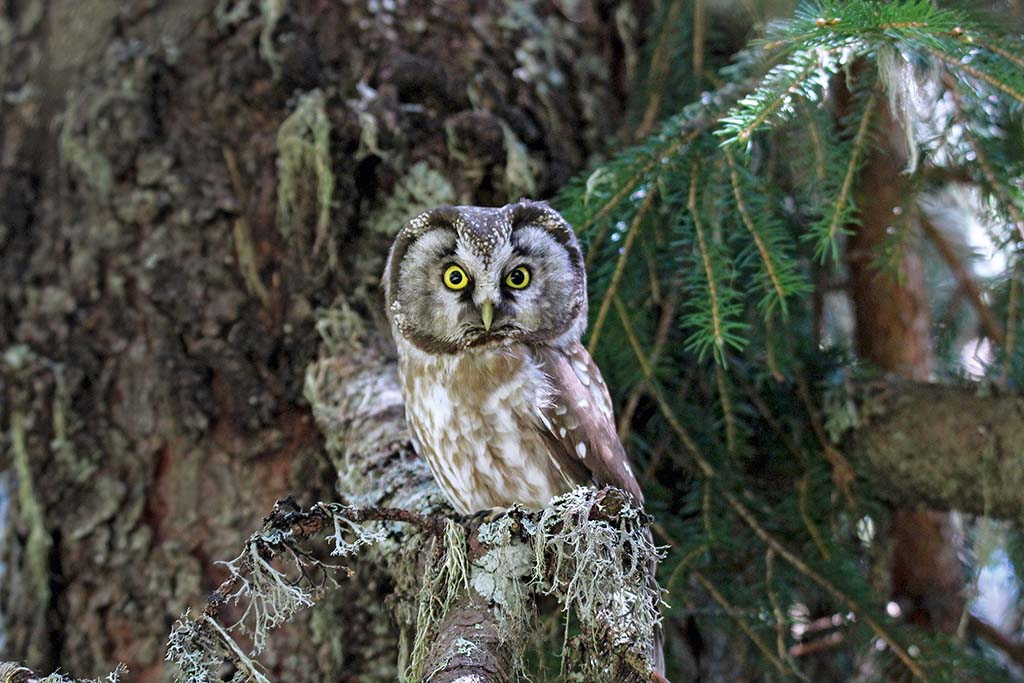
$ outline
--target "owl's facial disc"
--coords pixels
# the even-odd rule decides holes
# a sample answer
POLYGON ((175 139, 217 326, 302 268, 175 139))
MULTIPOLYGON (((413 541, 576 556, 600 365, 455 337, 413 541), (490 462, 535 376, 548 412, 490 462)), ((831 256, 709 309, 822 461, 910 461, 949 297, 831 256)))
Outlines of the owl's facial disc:
POLYGON ((578 338, 586 319, 586 288, 581 255, 570 228, 546 205, 524 202, 496 209, 472 207, 446 207, 420 216, 408 225, 416 231, 403 243, 401 234, 389 260, 387 280, 389 307, 396 332, 424 352, 449 354, 472 348, 499 346, 514 342, 545 343, 573 331, 578 338))

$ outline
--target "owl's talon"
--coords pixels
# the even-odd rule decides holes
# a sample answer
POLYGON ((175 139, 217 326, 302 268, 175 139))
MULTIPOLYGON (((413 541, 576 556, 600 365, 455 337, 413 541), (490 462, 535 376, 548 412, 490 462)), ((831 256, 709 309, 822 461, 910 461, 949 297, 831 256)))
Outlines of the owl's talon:
POLYGON ((475 512, 468 516, 466 519, 470 526, 479 526, 483 524, 487 524, 492 523, 509 512, 510 508, 500 507, 494 507, 492 508, 486 508, 475 512))

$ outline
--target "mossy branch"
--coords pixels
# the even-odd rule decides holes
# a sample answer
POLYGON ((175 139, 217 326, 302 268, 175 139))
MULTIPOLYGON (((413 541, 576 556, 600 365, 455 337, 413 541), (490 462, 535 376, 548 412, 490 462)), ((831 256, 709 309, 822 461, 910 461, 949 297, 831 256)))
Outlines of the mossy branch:
MULTIPOLYGON (((252 534, 239 556, 225 564, 231 573, 195 618, 186 614, 173 628, 166 657, 176 664, 178 682, 213 683, 225 658, 250 681, 270 683, 254 656, 266 646, 268 634, 300 610, 314 605, 323 591, 337 585, 334 575, 343 568, 319 559, 308 543, 326 529, 332 556, 352 556, 365 546, 385 541, 394 531, 388 524, 401 523, 432 540, 422 545, 408 537, 402 546, 425 555, 426 568, 417 597, 416 636, 404 680, 447 680, 443 674, 451 664, 466 670, 478 658, 520 669, 535 595, 553 594, 577 619, 589 639, 579 662, 594 676, 624 667, 635 677, 650 679, 650 665, 643 669, 659 615, 660 593, 651 571, 660 554, 647 531, 648 518, 619 490, 582 488, 555 499, 549 507, 535 512, 515 507, 492 523, 482 524, 480 518, 456 519, 442 514, 426 515, 402 509, 319 503, 303 511, 290 498, 279 501, 259 532, 252 534), (233 626, 220 624, 220 607, 246 600, 242 617, 233 626), (522 547, 529 559, 519 567, 494 559, 522 547), (231 634, 234 630, 250 634, 253 650, 245 652, 231 634), (488 624, 485 638, 466 624, 488 624), (610 650, 619 654, 611 660, 596 655, 610 650)), ((514 671, 503 671, 494 681, 512 680, 514 671)))

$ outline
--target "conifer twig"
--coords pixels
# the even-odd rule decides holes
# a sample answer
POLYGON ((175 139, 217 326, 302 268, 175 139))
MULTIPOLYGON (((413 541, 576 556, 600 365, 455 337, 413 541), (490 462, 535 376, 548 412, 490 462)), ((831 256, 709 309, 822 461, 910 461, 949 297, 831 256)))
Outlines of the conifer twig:
POLYGON ((992 43, 979 41, 974 38, 972 44, 989 51, 1011 62, 1021 69, 1024 69, 1024 59, 1020 55, 1016 55, 992 43))
POLYGON ((669 57, 668 42, 672 31, 676 29, 683 6, 683 0, 674 0, 666 12, 651 59, 650 72, 649 98, 641 122, 635 131, 635 139, 641 140, 650 133, 658 119, 661 109, 665 87, 665 81, 669 71, 669 57))
POLYGON ((956 59, 938 50, 928 49, 927 53, 954 69, 962 72, 978 80, 986 83, 1014 99, 1018 102, 1024 104, 1024 94, 1014 90, 1011 85, 980 69, 974 67, 960 59, 956 59))
POLYGON ((714 344, 719 353, 724 353, 725 344, 717 281, 711 260, 710 249, 702 224, 700 214, 697 209, 697 184, 699 168, 699 163, 695 158, 691 165, 688 202, 687 206, 692 218, 697 239, 697 244, 707 283, 710 300, 710 310, 713 326, 714 344))
POLYGON ((787 653, 785 645, 785 621, 783 612, 779 603, 778 597, 773 587, 774 580, 773 571, 775 552, 769 547, 765 553, 765 581, 766 589, 772 608, 775 619, 776 643, 777 654, 780 661, 785 661, 787 657, 787 653))
POLYGON ((1018 324, 1017 318, 1020 296, 1021 281, 1024 277, 1024 258, 1019 253, 1015 259, 1014 266, 1011 271, 1011 278, 1008 305, 1007 330, 1004 351, 1006 358, 1001 373, 1000 383, 1005 387, 1008 381, 1010 369, 1015 351, 1018 324))
MULTIPOLYGON (((603 219, 625 199, 627 198, 648 173, 661 163, 661 159, 675 155, 682 149, 688 146, 718 122, 719 116, 695 124, 693 130, 663 149, 651 154, 650 160, 624 181, 620 189, 592 215, 586 220, 576 226, 577 233, 581 234, 603 219)), ((607 233, 607 226, 594 237, 584 262, 587 267, 591 266, 607 233)))
POLYGON ((771 649, 741 616, 739 612, 715 586, 711 581, 698 570, 694 569, 690 573, 705 589, 712 597, 736 623, 746 636, 750 639, 766 658, 779 672, 783 677, 789 677, 794 674, 785 663, 772 653, 771 649))
POLYGON ((825 560, 831 560, 831 555, 824 543, 821 533, 811 517, 808 502, 808 497, 809 485, 808 478, 805 474, 797 483, 799 502, 799 506, 801 517, 817 548, 825 560))
POLYGON ((716 382, 719 395, 719 399, 724 418, 726 437, 726 445, 729 452, 735 455, 737 447, 737 433, 736 420, 726 381, 724 370, 721 364, 715 364, 716 382))
POLYGON ((650 363, 640 344, 638 337, 624 305, 616 294, 613 299, 616 310, 622 324, 628 340, 636 356, 645 377, 651 377, 653 373, 650 363))
POLYGON ((780 89, 774 96, 757 114, 752 121, 737 131, 735 138, 738 142, 745 142, 749 141, 754 132, 777 110, 787 102, 799 84, 806 80, 819 66, 817 60, 811 60, 802 71, 797 74, 788 87, 780 89))
POLYGON ((973 615, 968 615, 968 628, 978 636, 1005 654, 1019 666, 1024 667, 1024 643, 1014 641, 998 629, 973 615))
POLYGON ((805 100, 800 100, 800 107, 807 121, 807 130, 811 139, 811 145, 815 158, 815 176, 819 183, 824 181, 826 177, 824 144, 821 131, 819 131, 817 124, 814 119, 813 113, 805 100))
POLYGON ((1006 339, 991 310, 985 303, 977 285, 958 256, 955 250, 939 229, 934 226, 929 220, 922 218, 920 222, 921 227, 926 236, 935 247, 952 272, 960 287, 978 314, 982 327, 986 335, 1002 348, 1006 345, 1006 339))
POLYGON ((755 225, 745 203, 741 189, 737 166, 731 150, 727 147, 724 151, 726 160, 729 167, 730 179, 738 212, 744 225, 753 238, 767 273, 778 298, 779 305, 785 317, 786 311, 786 293, 778 276, 764 239, 755 225))
POLYGON ((876 93, 872 92, 867 101, 859 124, 838 197, 836 199, 825 237, 821 241, 818 249, 823 263, 827 248, 831 246, 832 260, 838 260, 838 242, 837 238, 844 214, 844 210, 853 192, 853 185, 857 175, 861 157, 867 145, 869 127, 877 97, 876 93))
POLYGON ((592 328, 588 345, 588 350, 593 356, 613 298, 616 293, 625 269, 626 262, 636 239, 640 231, 644 219, 657 193, 656 187, 653 183, 648 189, 647 193, 632 222, 618 258, 610 283, 603 295, 601 303, 596 319, 592 328))
POLYGON ((693 0, 693 13, 692 24, 693 28, 692 43, 692 60, 693 76, 695 88, 694 99, 699 96, 701 83, 704 71, 705 45, 706 24, 704 0, 693 0))
POLYGON ((628 438, 631 423, 641 397, 648 390, 646 385, 653 377, 653 369, 657 364, 675 320, 678 303, 678 286, 673 286, 662 310, 655 333, 653 346, 645 364, 647 368, 651 369, 652 373, 645 376, 645 382, 636 386, 631 393, 620 416, 617 430, 621 441, 626 442, 628 438))

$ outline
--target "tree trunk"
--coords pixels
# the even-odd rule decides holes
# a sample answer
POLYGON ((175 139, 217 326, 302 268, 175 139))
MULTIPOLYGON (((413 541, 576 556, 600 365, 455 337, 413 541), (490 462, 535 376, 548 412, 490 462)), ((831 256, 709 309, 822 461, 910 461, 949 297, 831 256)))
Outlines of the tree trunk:
MULTIPOLYGON (((856 195, 860 223, 849 240, 845 253, 855 314, 857 353, 877 367, 909 379, 928 380, 934 361, 930 344, 930 315, 920 253, 913 245, 903 247, 895 263, 880 267, 880 257, 900 230, 907 241, 919 235, 916 199, 905 170, 908 162, 905 133, 880 97, 874 126, 881 141, 868 152, 856 195)), ((948 633, 955 631, 964 607, 961 595, 962 579, 949 514, 923 509, 896 509, 889 530, 891 595, 903 611, 904 617, 912 623, 948 633)))
MULTIPOLYGON (((306 366, 379 341, 384 327, 378 283, 385 250, 402 222, 418 211, 443 203, 498 204, 524 196, 548 196, 606 145, 619 124, 641 37, 628 31, 645 23, 645 4, 583 3, 574 10, 496 3, 337 3, 318 0, 186 0, 180 1, 26 0, 0 5, 0 351, 0 416, 5 434, 1 501, 9 501, 2 547, 3 659, 21 660, 39 672, 59 667, 80 676, 103 674, 121 660, 141 683, 164 680, 163 645, 173 621, 225 578, 215 561, 230 558, 280 496, 293 492, 302 503, 338 498, 346 453, 327 449, 303 395, 306 366)), ((273 638, 264 660, 273 675, 287 681, 395 681, 397 633, 382 604, 391 587, 371 566, 357 566, 358 576, 273 638)), ((338 358, 358 377, 361 363, 380 364, 380 353, 338 358)), ((388 471, 366 473, 368 486, 380 486, 388 471)))

